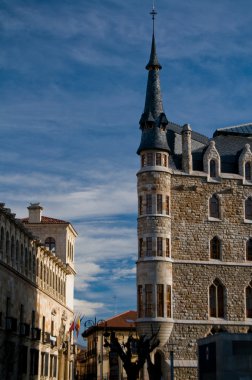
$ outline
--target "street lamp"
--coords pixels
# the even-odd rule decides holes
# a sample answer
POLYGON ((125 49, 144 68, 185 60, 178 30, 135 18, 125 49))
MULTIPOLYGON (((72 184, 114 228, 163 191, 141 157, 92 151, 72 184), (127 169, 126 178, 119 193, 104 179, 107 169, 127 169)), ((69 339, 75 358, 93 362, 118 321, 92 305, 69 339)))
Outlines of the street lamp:
POLYGON ((82 333, 82 337, 84 338, 88 337, 89 333, 92 334, 92 330, 94 333, 94 345, 95 365, 96 366, 92 365, 93 371, 92 369, 93 378, 96 380, 97 374, 97 368, 99 364, 100 366, 100 379, 102 380, 103 378, 103 336, 101 333, 101 342, 100 349, 101 355, 98 355, 97 349, 98 337, 97 333, 99 328, 99 327, 103 327, 105 329, 106 325, 106 321, 102 319, 98 320, 97 320, 95 316, 94 320, 90 319, 85 322, 84 325, 87 329, 82 333), (99 362, 98 360, 99 357, 99 362))

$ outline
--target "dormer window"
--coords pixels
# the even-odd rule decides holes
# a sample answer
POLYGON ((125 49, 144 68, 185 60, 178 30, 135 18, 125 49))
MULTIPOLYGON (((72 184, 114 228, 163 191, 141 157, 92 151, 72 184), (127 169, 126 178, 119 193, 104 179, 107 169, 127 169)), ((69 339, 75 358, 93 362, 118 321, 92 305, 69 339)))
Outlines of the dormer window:
POLYGON ((45 245, 46 249, 51 250, 49 251, 55 252, 56 250, 56 242, 54 238, 52 237, 47 237, 45 241, 45 245))
POLYGON ((211 161, 210 159, 210 177, 213 178, 217 177, 216 162, 216 161, 212 159, 211 161))
POLYGON ((247 181, 251 181, 252 177, 251 179, 251 162, 246 162, 245 165, 245 178, 247 181))
POLYGON ((204 170, 207 174, 208 178, 208 180, 213 181, 211 180, 215 181, 219 179, 217 178, 220 177, 220 171, 221 163, 220 156, 216 148, 214 140, 211 140, 207 149, 204 154, 203 161, 203 166, 204 170))

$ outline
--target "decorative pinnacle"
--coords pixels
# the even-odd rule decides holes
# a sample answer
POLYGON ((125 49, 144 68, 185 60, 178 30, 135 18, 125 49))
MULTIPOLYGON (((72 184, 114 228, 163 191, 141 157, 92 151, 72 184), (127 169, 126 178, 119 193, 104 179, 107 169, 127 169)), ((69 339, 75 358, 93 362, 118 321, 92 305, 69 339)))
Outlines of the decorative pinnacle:
POLYGON ((152 15, 153 25, 153 35, 154 33, 154 27, 155 21, 155 17, 157 14, 156 9, 155 11, 154 1, 155 0, 153 0, 153 4, 152 11, 150 13, 151 17, 152 15))

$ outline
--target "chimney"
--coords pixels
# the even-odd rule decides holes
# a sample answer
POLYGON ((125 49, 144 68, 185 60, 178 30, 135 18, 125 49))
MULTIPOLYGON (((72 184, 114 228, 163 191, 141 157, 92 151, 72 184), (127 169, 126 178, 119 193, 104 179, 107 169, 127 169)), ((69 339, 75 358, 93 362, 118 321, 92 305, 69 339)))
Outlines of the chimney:
POLYGON ((41 216, 43 208, 43 207, 40 206, 40 203, 30 203, 30 206, 28 206, 29 214, 28 223, 41 223, 41 216))
POLYGON ((182 132, 182 171, 183 169, 186 173, 190 174, 192 170, 192 163, 191 144, 191 128, 189 124, 185 124, 183 127, 182 132))

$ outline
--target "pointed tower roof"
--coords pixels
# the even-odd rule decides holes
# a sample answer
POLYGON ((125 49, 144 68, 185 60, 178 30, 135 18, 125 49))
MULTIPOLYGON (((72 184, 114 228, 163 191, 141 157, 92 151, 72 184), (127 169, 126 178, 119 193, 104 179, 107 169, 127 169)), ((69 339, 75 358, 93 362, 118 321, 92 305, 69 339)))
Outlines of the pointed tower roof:
POLYGON ((153 30, 152 41, 151 52, 149 61, 147 65, 146 64, 146 69, 148 70, 157 68, 158 69, 162 69, 162 66, 159 64, 157 55, 156 50, 156 45, 154 32, 153 30))
POLYGON ((153 22, 153 27, 151 51, 149 61, 145 68, 148 70, 148 77, 144 111, 140 120, 140 127, 142 130, 142 137, 140 145, 137 152, 139 155, 142 150, 151 149, 162 150, 169 151, 166 134, 166 129, 168 122, 163 109, 159 72, 162 67, 159 63, 156 51, 156 46, 154 28, 155 16, 157 13, 154 8, 151 13, 153 22))

